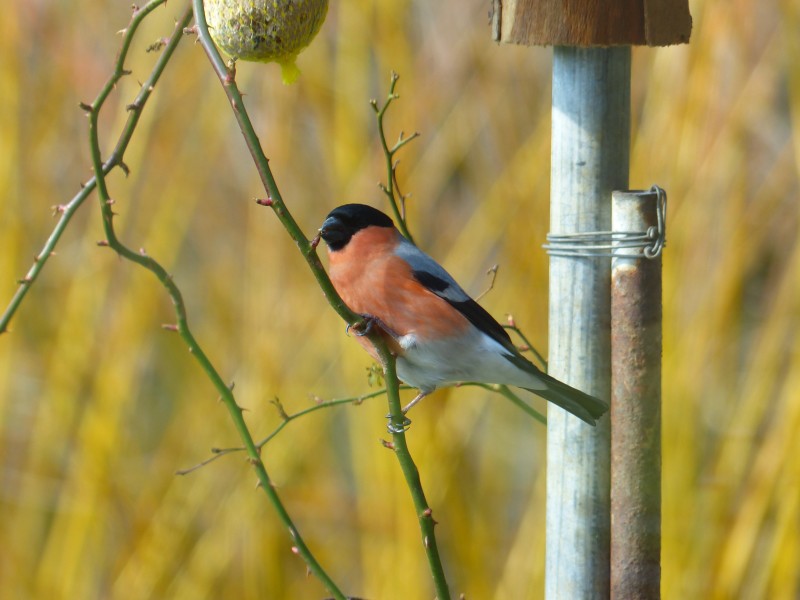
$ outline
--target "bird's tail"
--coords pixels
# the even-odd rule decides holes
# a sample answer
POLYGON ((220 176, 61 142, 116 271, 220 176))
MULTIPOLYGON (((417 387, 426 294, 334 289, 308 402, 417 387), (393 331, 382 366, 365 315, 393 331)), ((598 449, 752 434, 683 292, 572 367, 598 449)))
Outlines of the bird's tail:
POLYGON ((540 373, 536 376, 547 385, 547 389, 538 389, 524 388, 529 391, 540 396, 566 410, 587 423, 594 426, 599 418, 608 411, 608 403, 568 385, 544 373, 540 373))

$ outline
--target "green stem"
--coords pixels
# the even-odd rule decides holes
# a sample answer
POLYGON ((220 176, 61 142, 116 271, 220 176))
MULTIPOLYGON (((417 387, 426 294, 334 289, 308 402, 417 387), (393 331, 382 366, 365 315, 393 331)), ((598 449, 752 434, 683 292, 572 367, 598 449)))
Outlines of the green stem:
POLYGON ((436 524, 422 488, 419 473, 408 448, 405 433, 407 421, 403 412, 399 394, 395 360, 384 344, 377 347, 383 363, 390 414, 390 430, 392 434, 392 446, 411 494, 417 516, 425 550, 434 584, 437 600, 449 600, 450 593, 439 553, 434 530, 436 524))
POLYGON ((482 388, 499 394, 509 400, 533 418, 543 424, 547 424, 546 417, 523 401, 522 399, 511 391, 507 385, 498 384, 470 383, 470 385, 482 388))
MULTIPOLYGON (((58 206, 56 210, 61 216, 42 249, 36 256, 33 264, 19 284, 17 290, 0 318, 0 334, 7 332, 9 324, 25 297, 47 262, 72 218, 78 209, 95 189, 98 181, 93 176, 67 204, 58 206)), ((149 76, 142 86, 138 95, 128 108, 129 116, 113 152, 102 166, 102 171, 105 176, 114 168, 119 166, 127 173, 127 168, 123 161, 124 154, 135 130, 145 105, 159 79, 183 36, 183 29, 191 19, 191 12, 184 14, 164 48, 149 76)), ((135 11, 125 33, 120 51, 117 58, 114 70, 93 105, 104 100, 117 83, 126 73, 124 66, 132 39, 143 19, 167 0, 152 0, 149 4, 135 11)), ((81 105, 90 110, 91 106, 81 105)))
POLYGON ((406 222, 404 199, 401 193, 399 202, 395 195, 395 191, 397 187, 396 166, 394 159, 395 153, 406 144, 418 136, 416 132, 407 138, 403 138, 401 133, 398 142, 390 149, 387 142, 383 123, 386 112, 393 101, 399 97, 394 91, 399 77, 398 73, 392 72, 391 76, 389 93, 384 104, 379 109, 376 101, 371 102, 377 116, 377 120, 379 137, 384 155, 387 173, 387 185, 381 187, 387 197, 395 218, 397 225, 401 232, 411 243, 415 243, 406 222))
MULTIPOLYGON (((195 10, 195 22, 200 43, 204 49, 230 101, 234 114, 268 195, 267 199, 258 202, 270 206, 301 252, 329 303, 340 316, 351 325, 362 321, 362 317, 352 312, 338 295, 320 261, 316 251, 316 243, 308 240, 286 207, 276 183, 235 81, 235 65, 229 69, 222 59, 212 41, 208 32, 202 0, 192 0, 195 10)), ((394 434, 396 452, 418 510, 422 511, 419 516, 423 534, 423 539, 439 600, 450 598, 433 530, 434 523, 425 500, 418 474, 405 442, 404 433, 394 434)), ((403 421, 400 405, 397 376, 394 367, 394 360, 378 332, 372 331, 367 335, 384 360, 384 368, 387 375, 387 388, 392 419, 395 425, 403 421)), ((331 593, 340 594, 337 589, 328 587, 331 593)))
MULTIPOLYGON (((285 206, 244 105, 241 95, 235 82, 235 69, 229 70, 220 56, 209 35, 202 0, 192 0, 198 37, 231 103, 238 122, 254 160, 263 183, 269 195, 269 203, 283 225, 297 245, 308 263, 326 297, 339 314, 349 322, 353 323, 362 320, 346 307, 336 293, 326 274, 316 253, 316 244, 312 244, 303 234, 299 226, 285 206)), ((345 600, 345 596, 319 564, 304 542, 268 481, 266 474, 259 459, 257 466, 262 484, 281 520, 289 530, 294 540, 297 553, 305 560, 310 572, 314 574, 337 600, 345 600)), ((258 451, 242 419, 241 426, 243 439, 251 457, 258 457, 258 451)))
POLYGON ((268 196, 267 200, 259 200, 260 204, 270 206, 304 257, 328 302, 344 320, 352 325, 362 321, 362 317, 354 313, 345 305, 333 287, 316 252, 316 242, 308 239, 285 205, 258 138, 243 102, 242 96, 235 81, 235 64, 228 68, 216 48, 208 32, 202 0, 193 0, 196 26, 199 42, 205 51, 218 77, 231 104, 236 119, 268 196))
MULTIPOLYGON (((295 420, 320 410, 348 404, 359 404, 366 400, 386 394, 385 388, 364 395, 323 401, 307 408, 291 414, 286 413, 278 400, 273 401, 277 406, 282 418, 281 423, 273 429, 273 431, 260 441, 256 443, 256 447, 260 450, 273 439, 290 423, 295 420)), ((229 454, 245 451, 245 447, 239 446, 238 447, 218 448, 212 448, 212 456, 191 467, 175 471, 179 475, 186 475, 229 454)), ((399 389, 413 389, 408 386, 400 385, 399 389)))
POLYGON ((527 337, 519 327, 515 324, 508 325, 503 325, 504 328, 515 332, 523 341, 527 347, 533 354, 545 373, 548 369, 548 363, 533 345, 532 345, 527 337))

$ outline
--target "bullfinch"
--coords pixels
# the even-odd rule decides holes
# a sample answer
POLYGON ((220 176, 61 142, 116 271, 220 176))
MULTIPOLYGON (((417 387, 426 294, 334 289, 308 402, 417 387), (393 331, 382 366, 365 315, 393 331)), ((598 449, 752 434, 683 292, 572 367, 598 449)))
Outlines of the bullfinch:
MULTIPOLYGON (((344 302, 352 311, 365 317, 367 323, 376 324, 396 359, 398 378, 419 390, 419 395, 405 408, 404 413, 426 395, 438 388, 464 382, 513 385, 530 391, 563 408, 591 425, 608 410, 607 404, 542 372, 519 352, 505 329, 460 287, 444 268, 400 234, 390 217, 375 208, 361 204, 347 204, 330 211, 320 230, 320 236, 327 244, 329 256, 329 273, 332 283, 344 302)), ((377 361, 377 351, 365 335, 356 338, 377 361)))

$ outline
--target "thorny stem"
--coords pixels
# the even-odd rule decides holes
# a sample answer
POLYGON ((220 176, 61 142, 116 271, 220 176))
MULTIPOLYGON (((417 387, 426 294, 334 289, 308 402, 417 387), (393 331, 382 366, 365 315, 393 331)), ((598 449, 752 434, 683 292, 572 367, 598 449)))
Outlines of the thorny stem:
POLYGON ((529 405, 513 392, 510 389, 507 385, 497 384, 493 384, 473 383, 472 385, 497 393, 509 400, 537 421, 543 424, 547 423, 545 416, 529 405))
MULTIPOLYGON (((278 408, 282 421, 265 437, 255 444, 260 451, 287 426, 295 420, 321 410, 349 404, 357 405, 366 400, 387 394, 387 388, 378 390, 358 396, 348 397, 329 400, 317 400, 317 403, 309 407, 290 414, 285 412, 280 401, 276 398, 273 402, 278 408)), ((498 384, 470 383, 460 383, 458 387, 478 387, 502 396, 508 399, 537 421, 546 425, 546 417, 526 403, 506 386, 498 384)), ((245 451, 244 445, 225 448, 211 448, 211 456, 192 466, 175 471, 177 475, 187 475, 227 455, 245 451)), ((412 386, 400 385, 398 391, 414 390, 412 386)))
MULTIPOLYGON (((202 0, 192 0, 195 17, 195 27, 199 40, 223 86, 269 198, 261 203, 270 205, 308 263, 319 285, 332 307, 349 323, 361 322, 361 317, 351 312, 335 291, 316 253, 316 244, 306 238, 296 221, 286 208, 246 110, 235 80, 235 68, 228 69, 212 41, 209 34, 202 0)), ((310 572, 315 575, 337 600, 345 600, 345 596, 321 566, 306 545, 271 485, 258 454, 258 450, 234 403, 229 405, 233 417, 238 418, 249 457, 257 459, 254 463, 264 490, 282 522, 289 530, 295 544, 296 552, 304 559, 310 572)))
MULTIPOLYGON (((291 414, 286 413, 278 399, 273 400, 281 416, 281 422, 273 431, 260 441, 256 443, 256 447, 260 450, 275 437, 290 423, 295 420, 317 411, 338 406, 350 404, 357 405, 366 400, 386 394, 386 388, 358 396, 327 400, 319 400, 314 405, 291 414)), ((225 448, 211 448, 212 456, 193 466, 177 471, 176 474, 181 475, 189 474, 206 465, 228 454, 244 451, 242 446, 225 448)), ((400 385, 399 390, 413 389, 409 386, 400 385)))
POLYGON ((509 314, 509 324, 503 326, 504 328, 512 331, 522 339, 525 345, 525 348, 531 351, 544 372, 547 372, 548 368, 548 364, 542 355, 530 342, 526 335, 524 333, 515 323, 512 317, 509 314))
MULTIPOLYGON (((199 40, 224 88, 268 196, 261 204, 270 206, 301 252, 329 303, 340 316, 351 325, 361 322, 362 318, 351 311, 344 303, 334 288, 324 269, 316 252, 317 240, 308 240, 285 205, 250 119, 235 81, 235 70, 227 68, 212 41, 208 32, 202 0, 193 0, 196 27, 199 40)), ((450 597, 435 539, 432 518, 425 502, 417 471, 406 446, 404 433, 399 426, 400 432, 393 434, 395 447, 401 449, 396 453, 416 506, 423 505, 428 517, 419 516, 423 532, 423 538, 439 600, 446 600, 450 597)), ((367 335, 381 356, 386 377, 392 423, 396 425, 403 422, 393 356, 392 358, 376 328, 367 335)), ((344 597, 310 556, 302 553, 313 573, 323 580, 330 592, 338 598, 344 597)))
MULTIPOLYGON (((131 26, 126 31, 126 36, 114 74, 91 105, 82 105, 89 117, 89 139, 94 176, 98 193, 107 245, 113 249, 121 256, 151 271, 166 289, 174 305, 177 322, 175 329, 219 393, 247 450, 248 460, 255 469, 260 485, 292 537, 297 553, 304 557, 309 568, 337 598, 345 598, 318 564, 307 548, 274 489, 242 415, 242 409, 237 405, 230 386, 225 383, 193 335, 189 327, 185 305, 180 290, 161 264, 141 250, 137 253, 122 243, 117 236, 113 224, 114 213, 112 209, 113 201, 109 193, 105 177, 107 172, 102 160, 98 132, 98 116, 103 105, 118 79, 126 73, 122 67, 135 27, 131 26)), ((179 39, 191 19, 193 12, 192 7, 188 6, 182 18, 177 24, 173 39, 179 39)), ((133 24, 137 25, 160 1, 155 1, 135 11, 133 24)), ((128 108, 138 113, 141 107, 141 102, 153 87, 144 87, 145 96, 139 98, 128 108)))
MULTIPOLYGON (((191 21, 191 11, 187 9, 176 26, 151 72, 134 101, 129 106, 129 116, 121 134, 113 151, 102 166, 102 173, 106 176, 114 167, 119 167, 127 174, 128 170, 123 161, 123 157, 141 116, 144 106, 183 36, 183 28, 191 21)), ((54 253, 55 248, 63 233, 77 210, 95 189, 98 180, 93 176, 67 204, 55 207, 55 212, 60 215, 59 220, 25 276, 19 280, 19 286, 0 318, 0 334, 8 332, 8 325, 48 260, 54 253)), ((120 79, 128 73, 123 67, 128 54, 132 40, 141 22, 156 8, 167 0, 151 0, 148 4, 135 10, 129 24, 124 30, 124 38, 112 73, 95 101, 90 105, 81 105, 85 109, 90 109, 98 103, 102 103, 120 79)))
POLYGON ((411 494, 418 520, 424 546, 434 584, 437 600, 449 600, 450 593, 439 553, 434 530, 436 524, 422 488, 418 470, 412 458, 407 445, 404 429, 406 422, 399 396, 395 357, 384 346, 377 349, 383 364, 389 405, 392 440, 391 447, 394 451, 411 494))
POLYGON ((394 92, 399 76, 396 72, 391 72, 390 89, 384 104, 380 108, 376 100, 372 100, 370 103, 377 116, 378 132, 385 158, 387 174, 387 185, 379 184, 381 189, 387 197, 401 233, 410 241, 415 243, 408 228, 406 218, 405 201, 408 196, 400 192, 396 173, 397 163, 394 159, 394 155, 404 146, 420 135, 416 131, 406 139, 401 131, 397 143, 390 149, 386 140, 383 122, 386 112, 393 101, 400 97, 394 92))

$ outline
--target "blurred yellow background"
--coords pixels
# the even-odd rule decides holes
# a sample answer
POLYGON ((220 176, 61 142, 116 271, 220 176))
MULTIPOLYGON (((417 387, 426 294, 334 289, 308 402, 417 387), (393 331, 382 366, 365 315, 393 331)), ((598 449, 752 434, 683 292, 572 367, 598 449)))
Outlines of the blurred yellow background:
MULTIPOLYGON (((798 2, 697 1, 690 3, 695 25, 690 46, 633 50, 631 186, 660 185, 669 192, 668 245, 664 258, 664 423, 663 592, 665 598, 797 598, 800 593, 800 246, 798 242, 800 150, 800 7, 798 2)), ((159 327, 175 320, 168 297, 152 275, 95 245, 103 236, 96 197, 91 197, 76 216, 0 344, 0 599, 74 598, 323 598, 326 593, 297 556, 241 456, 227 456, 185 477, 173 473, 209 457, 210 448, 239 444, 217 395, 177 336, 159 327)), ((486 269, 499 262, 497 285, 481 302, 499 319, 511 312, 539 350, 547 351, 547 257, 541 248, 548 226, 551 49, 494 45, 483 0, 333 2, 319 38, 300 58, 301 80, 290 88, 281 84, 279 66, 238 63, 238 81, 285 200, 310 237, 331 208, 348 200, 385 206, 375 183, 385 177, 369 98, 384 98, 391 69, 400 72, 400 99, 386 119, 389 137, 417 130, 423 135, 403 151, 399 171, 416 240, 475 295, 487 287, 486 269)), ((199 44, 184 39, 149 104, 125 158, 132 175, 109 177, 121 240, 163 261, 185 294, 192 329, 226 380, 230 380, 257 439, 280 424, 273 397, 291 413, 311 405, 310 393, 327 399, 368 392, 368 357, 350 340, 271 211, 252 202, 264 193, 221 89, 199 44)), ((129 3, 12 1, 4 4, 0 28, 0 299, 3 309, 55 223, 51 207, 68 201, 91 175, 86 120, 77 103, 92 100, 110 72, 130 12, 129 3)), ((431 504, 452 592, 474 599, 541 598, 543 589, 545 429, 506 401, 474 389, 442 390, 415 409, 409 439, 431 504)), ((381 398, 356 406, 322 410, 291 424, 264 449, 265 466, 317 558, 347 593, 375 600, 430 598, 433 594, 410 497, 393 454, 383 448, 386 406, 381 398)), ((111 151, 132 99, 157 57, 144 48, 170 31, 185 3, 173 0, 146 20, 127 65, 134 72, 119 85, 100 120, 104 152, 111 151)))

